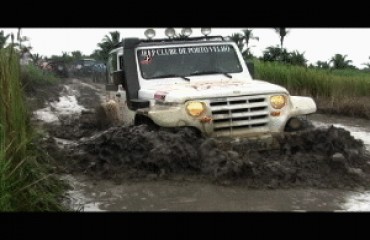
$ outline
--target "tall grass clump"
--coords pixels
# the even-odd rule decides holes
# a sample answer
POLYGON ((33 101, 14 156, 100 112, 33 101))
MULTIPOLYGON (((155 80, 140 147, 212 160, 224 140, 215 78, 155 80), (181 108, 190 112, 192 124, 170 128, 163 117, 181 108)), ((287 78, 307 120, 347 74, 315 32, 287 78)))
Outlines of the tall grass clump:
POLYGON ((314 98, 318 104, 318 109, 325 110, 325 112, 340 113, 346 115, 366 117, 370 119, 370 74, 356 70, 334 70, 309 68, 274 62, 265 62, 255 61, 256 72, 256 79, 265 80, 286 87, 291 94, 298 95, 310 96, 314 98))
POLYGON ((43 70, 33 64, 29 64, 21 67, 21 80, 22 84, 26 91, 27 90, 31 90, 38 87, 43 86, 51 85, 55 84, 59 82, 59 79, 52 72, 43 70))
POLYGON ((29 119, 25 105, 22 85, 20 79, 20 74, 19 55, 10 47, 0 49, 0 211, 51 211, 64 210, 60 202, 64 189, 64 185, 57 180, 52 174, 48 165, 48 159, 36 143, 36 139, 29 123, 29 119))

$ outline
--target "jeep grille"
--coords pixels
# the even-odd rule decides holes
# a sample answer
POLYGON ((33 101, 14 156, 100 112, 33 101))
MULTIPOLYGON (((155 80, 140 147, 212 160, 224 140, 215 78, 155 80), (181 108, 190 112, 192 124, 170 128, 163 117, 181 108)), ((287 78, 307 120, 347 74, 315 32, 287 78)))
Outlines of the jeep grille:
POLYGON ((214 129, 217 135, 234 135, 234 131, 239 130, 243 130, 250 131, 253 127, 253 130, 266 126, 267 126, 269 119, 268 120, 269 115, 267 97, 258 95, 260 96, 249 96, 231 97, 211 99, 210 101, 210 105, 213 117, 214 129))

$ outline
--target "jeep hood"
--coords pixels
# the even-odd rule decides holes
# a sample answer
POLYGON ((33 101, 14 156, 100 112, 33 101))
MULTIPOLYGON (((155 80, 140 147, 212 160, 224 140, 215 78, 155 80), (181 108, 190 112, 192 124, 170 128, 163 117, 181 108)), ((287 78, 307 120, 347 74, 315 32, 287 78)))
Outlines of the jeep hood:
POLYGON ((175 83, 167 84, 153 85, 144 89, 139 89, 139 98, 149 100, 153 100, 155 94, 165 95, 165 102, 184 102, 188 100, 203 99, 219 97, 250 95, 255 95, 277 93, 289 93, 286 89, 280 86, 259 80, 253 80, 251 81, 229 81, 214 83, 181 83, 173 84, 175 83))

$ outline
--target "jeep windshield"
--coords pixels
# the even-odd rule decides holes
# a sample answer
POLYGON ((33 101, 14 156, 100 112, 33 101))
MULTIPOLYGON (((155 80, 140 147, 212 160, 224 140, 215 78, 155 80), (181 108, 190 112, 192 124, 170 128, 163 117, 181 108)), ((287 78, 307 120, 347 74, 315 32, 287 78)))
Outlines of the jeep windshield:
POLYGON ((242 68, 235 50, 232 45, 221 44, 223 45, 207 45, 179 47, 157 47, 141 49, 138 49, 137 53, 141 74, 144 79, 154 79, 170 77, 178 77, 184 79, 184 77, 205 75, 208 74, 222 74, 230 78, 231 77, 230 73, 237 73, 242 72, 242 68))

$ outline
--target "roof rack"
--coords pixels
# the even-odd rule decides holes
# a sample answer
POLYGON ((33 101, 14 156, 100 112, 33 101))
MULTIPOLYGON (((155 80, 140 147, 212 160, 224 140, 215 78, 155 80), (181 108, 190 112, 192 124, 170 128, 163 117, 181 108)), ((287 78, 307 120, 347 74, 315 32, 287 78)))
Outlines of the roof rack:
POLYGON ((201 37, 191 37, 171 38, 153 39, 142 39, 139 41, 144 42, 167 42, 182 41, 186 41, 203 40, 220 40, 224 41, 226 39, 222 36, 203 36, 201 37))
MULTIPOLYGON (((139 42, 142 43, 150 43, 169 42, 184 42, 188 41, 205 40, 213 40, 224 41, 228 39, 222 36, 204 36, 202 37, 192 37, 174 38, 170 38, 152 39, 139 39, 139 42)), ((113 48, 123 47, 123 40, 115 45, 114 46, 113 48)))

